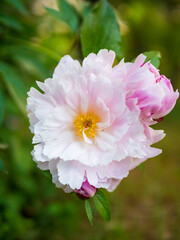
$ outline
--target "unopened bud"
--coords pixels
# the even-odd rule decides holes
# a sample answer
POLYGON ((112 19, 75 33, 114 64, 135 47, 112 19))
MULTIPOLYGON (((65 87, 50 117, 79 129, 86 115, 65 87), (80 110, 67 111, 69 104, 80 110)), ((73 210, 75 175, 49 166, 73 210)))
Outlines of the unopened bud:
POLYGON ((85 200, 90 198, 94 196, 97 190, 94 186, 90 185, 88 181, 86 179, 85 183, 84 181, 80 189, 78 189, 75 191, 78 197, 81 199, 85 200))

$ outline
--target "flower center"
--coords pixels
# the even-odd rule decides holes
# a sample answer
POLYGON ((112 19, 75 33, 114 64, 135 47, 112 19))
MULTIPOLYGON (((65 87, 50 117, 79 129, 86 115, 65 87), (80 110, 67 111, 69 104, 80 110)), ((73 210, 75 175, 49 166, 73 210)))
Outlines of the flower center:
POLYGON ((81 114, 77 116, 74 120, 74 125, 76 129, 78 135, 82 136, 83 138, 83 130, 84 132, 88 138, 94 138, 95 136, 96 128, 96 124, 99 120, 98 116, 93 113, 90 113, 86 114, 81 114))

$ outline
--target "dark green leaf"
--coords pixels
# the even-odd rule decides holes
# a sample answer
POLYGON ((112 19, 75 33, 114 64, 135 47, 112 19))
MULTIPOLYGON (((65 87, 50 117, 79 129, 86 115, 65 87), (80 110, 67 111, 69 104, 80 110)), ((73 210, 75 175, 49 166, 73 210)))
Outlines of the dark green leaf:
POLYGON ((1 12, 0 15, 0 23, 1 23, 18 31, 22 31, 23 29, 22 25, 17 21, 14 17, 6 15, 5 14, 1 12))
POLYGON ((24 115, 26 115, 26 103, 27 91, 22 79, 21 78, 17 71, 12 67, 9 65, 2 62, 0 62, 0 75, 2 75, 8 91, 9 91, 9 93, 17 105, 24 115))
POLYGON ((44 176, 45 176, 50 180, 52 180, 52 178, 51 174, 49 170, 44 170, 43 172, 44 176))
POLYGON ((82 51, 85 58, 89 53, 93 52, 97 54, 100 49, 106 49, 115 51, 116 54, 119 58, 121 54, 121 45, 120 28, 115 15, 114 11, 111 6, 110 6, 106 0, 101 0, 92 10, 85 19, 81 29, 81 37, 82 51))
POLYGON ((68 3, 67 1, 63 0, 57 0, 58 5, 59 9, 59 11, 55 10, 56 9, 46 8, 46 9, 50 14, 53 17, 68 24, 72 31, 73 32, 75 33, 77 30, 79 22, 79 19, 77 14, 76 11, 73 6, 68 3))
POLYGON ((0 88, 0 126, 2 124, 4 116, 4 97, 2 92, 0 88))
POLYGON ((103 218, 108 221, 110 220, 110 207, 109 202, 106 196, 102 191, 98 190, 96 194, 94 195, 93 199, 96 207, 98 211, 103 218))
POLYGON ((91 206, 88 200, 85 200, 85 208, 87 216, 91 224, 92 226, 93 224, 93 218, 91 206))
POLYGON ((1 159, 0 160, 0 171, 1 171, 7 174, 8 172, 5 167, 1 159))
POLYGON ((10 4, 21 13, 25 15, 29 14, 28 13, 26 8, 24 4, 21 0, 5 0, 10 4))
POLYGON ((159 67, 160 63, 160 61, 161 55, 159 51, 150 51, 142 53, 146 56, 146 62, 149 61, 151 61, 151 65, 152 63, 157 69, 159 67))

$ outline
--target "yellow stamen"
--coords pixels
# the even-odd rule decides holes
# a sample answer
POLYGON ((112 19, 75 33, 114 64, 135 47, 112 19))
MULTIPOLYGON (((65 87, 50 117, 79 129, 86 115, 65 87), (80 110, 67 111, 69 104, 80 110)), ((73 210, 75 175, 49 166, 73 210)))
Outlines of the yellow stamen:
POLYGON ((86 114, 81 114, 77 116, 74 120, 74 125, 76 129, 78 136, 79 134, 82 138, 83 136, 83 130, 88 138, 93 138, 95 137, 96 129, 96 123, 100 121, 99 120, 98 116, 93 113, 90 113, 86 114))

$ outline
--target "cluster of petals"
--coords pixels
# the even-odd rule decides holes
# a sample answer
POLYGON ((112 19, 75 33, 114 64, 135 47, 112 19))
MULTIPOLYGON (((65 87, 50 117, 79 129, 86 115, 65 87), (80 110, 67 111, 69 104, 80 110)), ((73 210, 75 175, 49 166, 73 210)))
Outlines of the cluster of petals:
POLYGON ((34 148, 32 154, 34 160, 39 168, 43 170, 50 170, 53 182, 60 188, 67 192, 73 191, 86 197, 93 196, 98 188, 104 188, 109 191, 113 191, 122 179, 128 175, 129 171, 144 161, 148 158, 153 157, 161 153, 161 150, 150 146, 163 138, 164 134, 162 130, 154 130, 149 126, 156 123, 172 110, 179 95, 177 91, 174 91, 170 82, 165 76, 160 75, 158 70, 149 62, 145 63, 145 55, 139 55, 134 63, 125 63, 123 59, 119 64, 113 67, 113 63, 115 58, 115 52, 104 49, 99 51, 97 55, 93 53, 89 54, 84 60, 82 65, 76 60, 67 55, 62 58, 55 70, 52 78, 47 79, 43 82, 36 82, 40 89, 40 91, 32 87, 28 93, 27 108, 30 121, 30 129, 34 135, 33 140, 34 148))

